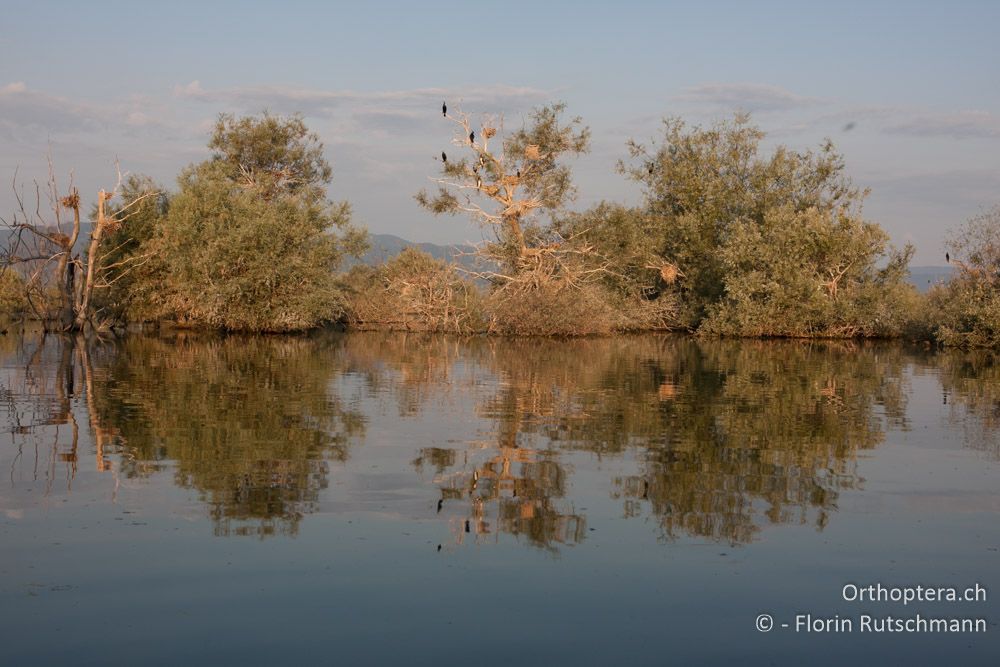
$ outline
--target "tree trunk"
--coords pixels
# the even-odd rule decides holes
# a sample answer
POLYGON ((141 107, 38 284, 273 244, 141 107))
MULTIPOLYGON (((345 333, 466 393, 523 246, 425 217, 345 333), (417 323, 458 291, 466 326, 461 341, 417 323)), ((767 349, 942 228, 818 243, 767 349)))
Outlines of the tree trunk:
POLYGON ((113 195, 101 189, 98 194, 98 216, 92 231, 88 249, 87 264, 84 281, 76 311, 76 317, 74 325, 74 329, 78 331, 83 330, 90 317, 90 301, 96 276, 97 264, 97 254, 107 223, 105 204, 113 195))
POLYGON ((66 331, 74 328, 76 297, 75 274, 75 265, 72 260, 73 249, 79 237, 81 224, 80 213, 80 202, 78 190, 74 187, 68 196, 64 197, 60 203, 73 211, 73 229, 69 239, 63 239, 63 247, 57 270, 57 281, 61 294, 60 312, 58 318, 58 326, 60 330, 66 331))

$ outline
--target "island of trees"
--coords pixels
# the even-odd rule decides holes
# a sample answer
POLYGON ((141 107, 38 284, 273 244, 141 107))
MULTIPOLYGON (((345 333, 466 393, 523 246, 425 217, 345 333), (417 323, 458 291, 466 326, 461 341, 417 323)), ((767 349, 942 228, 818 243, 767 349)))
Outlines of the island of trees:
POLYGON ((665 118, 659 138, 651 144, 629 143, 617 170, 641 186, 643 197, 636 207, 606 201, 581 212, 569 209, 575 195, 570 160, 589 149, 590 131, 579 118, 568 118, 563 103, 537 108, 517 131, 506 133, 500 117, 444 113, 455 134, 441 157, 436 189, 416 193, 416 204, 438 215, 464 215, 489 230, 489 241, 475 248, 473 268, 447 263, 410 248, 379 266, 358 265, 343 273, 343 259, 363 253, 367 234, 352 223, 349 204, 327 198, 332 172, 319 139, 298 116, 220 116, 208 142, 211 158, 183 169, 172 191, 143 176, 118 176, 113 188, 99 191, 92 209, 83 214, 83 196, 72 184, 62 190, 50 168, 50 181, 29 197, 17 186, 17 212, 2 219, 6 240, 0 255, 0 311, 6 319, 38 319, 48 331, 116 331, 135 322, 242 332, 295 332, 331 325, 365 329, 398 329, 473 334, 576 336, 635 331, 679 331, 729 337, 904 338, 948 346, 993 347, 1000 345, 1000 205, 965 223, 947 241, 953 278, 922 295, 906 281, 912 247, 893 248, 885 231, 862 214, 866 192, 846 177, 844 158, 829 141, 811 151, 762 148, 763 132, 742 115, 704 128, 665 118))

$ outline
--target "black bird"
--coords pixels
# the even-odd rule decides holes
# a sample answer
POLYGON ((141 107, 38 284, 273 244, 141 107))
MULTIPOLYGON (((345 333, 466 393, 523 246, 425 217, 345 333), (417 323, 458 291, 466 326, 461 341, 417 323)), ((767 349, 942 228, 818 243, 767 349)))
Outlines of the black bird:
POLYGON ((442 162, 447 162, 447 157, 445 152, 443 151, 442 150, 441 156, 442 162))
POLYGON ((654 165, 651 161, 648 165, 648 172, 651 176, 653 174, 654 170, 654 165))
POLYGON ((946 253, 946 262, 949 263, 950 263, 950 255, 947 251, 946 253))
POLYGON ((443 117, 447 117, 447 107, 446 102, 442 102, 442 111, 443 117))
POLYGON ((439 553, 442 549, 442 545, 440 544, 438 545, 437 546, 437 550, 439 553))
POLYGON ((441 513, 443 506, 443 499, 439 499, 437 505, 437 513, 441 513))
POLYGON ((464 527, 466 533, 470 533, 470 521, 466 519, 464 527))
POLYGON ((470 144, 474 144, 475 140, 475 133, 473 130, 469 135, 470 144))
POLYGON ((516 177, 519 178, 521 177, 521 173, 520 169, 517 169, 516 173, 516 177))

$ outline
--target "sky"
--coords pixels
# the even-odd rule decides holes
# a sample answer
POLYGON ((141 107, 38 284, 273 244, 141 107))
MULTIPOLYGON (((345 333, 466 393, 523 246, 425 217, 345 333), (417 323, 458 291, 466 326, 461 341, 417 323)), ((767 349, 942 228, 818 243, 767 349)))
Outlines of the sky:
POLYGON ((895 244, 914 243, 914 264, 942 264, 947 233, 1000 200, 1000 2, 626 2, 432 2, 71 2, 0 0, 0 218, 14 213, 14 177, 33 199, 33 181, 45 181, 49 154, 61 187, 72 178, 87 201, 116 182, 116 159, 124 172, 148 174, 170 189, 183 166, 206 158, 209 133, 217 114, 300 113, 322 141, 334 171, 330 198, 351 202, 356 224, 416 241, 451 243, 480 240, 483 233, 466 218, 436 218, 418 208, 412 195, 431 184, 441 149, 451 149, 452 126, 439 116, 442 99, 478 118, 501 113, 507 130, 519 128, 533 107, 560 100, 592 130, 592 150, 572 163, 578 196, 572 207, 580 210, 603 200, 636 204, 642 191, 615 171, 630 138, 647 144, 657 139, 664 116, 706 126, 744 110, 767 134, 766 151, 781 143, 798 150, 814 148, 829 137, 843 154, 855 184, 872 189, 863 211, 887 230, 895 244))

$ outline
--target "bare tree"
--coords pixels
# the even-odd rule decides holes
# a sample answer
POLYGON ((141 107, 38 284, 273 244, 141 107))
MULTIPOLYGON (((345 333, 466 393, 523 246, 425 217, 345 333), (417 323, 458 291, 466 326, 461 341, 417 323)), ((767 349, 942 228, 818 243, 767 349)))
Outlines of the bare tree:
POLYGON ((482 249, 487 258, 500 264, 512 275, 530 267, 533 258, 553 249, 552 239, 544 239, 537 221, 538 212, 553 212, 563 207, 574 195, 569 168, 560 162, 561 157, 586 152, 589 144, 589 131, 577 117, 566 124, 561 121, 563 103, 537 109, 531 116, 531 124, 505 137, 502 116, 487 115, 477 127, 466 112, 447 113, 443 116, 457 126, 451 143, 463 154, 459 159, 448 159, 446 152, 441 155, 441 176, 433 179, 438 185, 438 192, 432 195, 423 190, 415 196, 419 204, 436 214, 468 213, 476 222, 494 230, 497 242, 482 249))
POLYGON ((120 194, 122 175, 116 164, 117 180, 116 187, 109 192, 103 189, 98 192, 97 214, 91 229, 86 256, 86 268, 75 249, 82 230, 80 192, 73 184, 71 175, 68 193, 62 197, 50 158, 48 180, 44 189, 35 181, 35 206, 30 209, 22 188, 18 186, 16 171, 13 185, 17 208, 10 220, 0 217, 0 222, 7 230, 7 244, 0 252, 0 272, 17 267, 25 276, 26 297, 33 312, 46 328, 61 331, 83 331, 88 324, 99 329, 100 323, 94 321, 93 291, 108 286, 149 258, 138 254, 110 264, 102 260, 113 250, 101 247, 107 235, 121 227, 137 210, 143 200, 160 194, 154 191, 143 192, 109 211, 108 203, 120 194), (52 216, 43 215, 43 198, 52 216), (71 212, 71 221, 64 221, 63 210, 71 212), (83 272, 82 281, 77 280, 77 272, 83 272))

